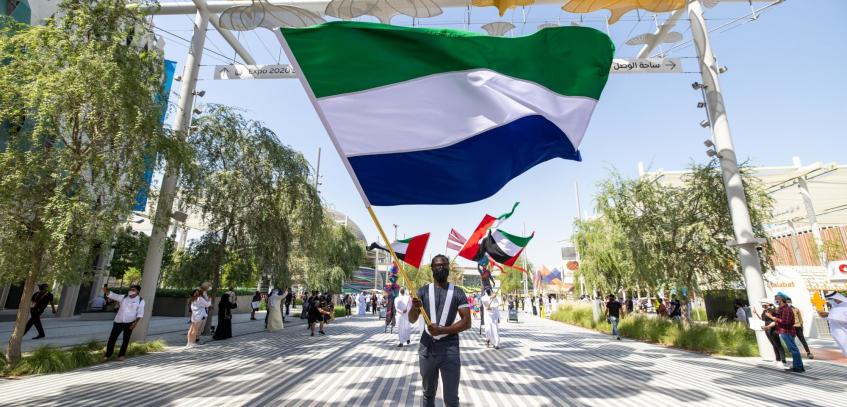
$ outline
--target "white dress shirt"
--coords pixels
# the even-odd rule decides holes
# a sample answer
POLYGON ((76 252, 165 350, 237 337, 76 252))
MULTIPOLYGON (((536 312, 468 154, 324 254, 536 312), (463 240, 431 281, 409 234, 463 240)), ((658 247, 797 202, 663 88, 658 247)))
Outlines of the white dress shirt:
POLYGON ((108 297, 110 299, 120 302, 120 307, 114 319, 114 322, 119 323, 131 323, 143 317, 145 302, 141 297, 137 295, 133 298, 126 296, 109 292, 108 297))

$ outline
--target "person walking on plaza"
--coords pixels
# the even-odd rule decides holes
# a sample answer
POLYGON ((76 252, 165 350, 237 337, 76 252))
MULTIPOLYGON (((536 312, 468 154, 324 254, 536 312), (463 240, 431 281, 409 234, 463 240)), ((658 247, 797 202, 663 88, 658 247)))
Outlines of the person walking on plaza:
POLYGON ((739 323, 744 325, 745 327, 748 326, 748 320, 747 315, 742 302, 738 299, 735 303, 736 313, 735 321, 739 323))
POLYGON ((791 298, 786 298, 786 302, 788 306, 792 309, 794 316, 794 327, 795 333, 797 338, 803 346, 807 356, 810 359, 814 359, 812 354, 805 338, 803 330, 803 322, 802 315, 801 311, 797 308, 793 306, 791 298))
POLYGON ((768 339, 771 344, 775 354, 775 365, 788 368, 785 352, 780 342, 779 336, 776 329, 776 324, 772 317, 773 305, 769 299, 765 298, 760 301, 763 308, 763 310, 760 317, 764 323, 762 328, 765 332, 768 339))
POLYGON ((495 350, 500 348, 499 326, 500 318, 499 306, 500 304, 496 294, 492 295, 491 288, 485 288, 485 294, 481 299, 481 303, 485 309, 486 319, 485 331, 487 339, 487 346, 494 346, 495 350))
POLYGON ((618 331, 618 324, 620 317, 622 307, 621 303, 617 301, 615 295, 611 294, 608 296, 608 300, 605 305, 606 310, 605 313, 607 320, 612 326, 612 335, 616 337, 617 341, 621 339, 618 331))
POLYGON ((24 336, 34 325, 38 333, 39 334, 31 339, 40 339, 45 337, 45 333, 40 319, 42 314, 46 309, 48 305, 51 307, 53 315, 56 313, 53 294, 49 292, 49 285, 46 283, 39 285, 39 291, 33 294, 31 298, 30 317, 25 327, 24 336))
POLYGON ((232 337, 232 310, 237 307, 236 299, 237 300, 233 287, 229 287, 228 291, 222 295, 218 304, 218 317, 217 326, 212 339, 219 340, 227 339, 232 337))
POLYGON ((531 304, 532 312, 533 315, 538 315, 538 310, 536 304, 536 298, 533 296, 531 300, 531 304))
POLYGON ((409 321, 409 313, 411 309, 411 299, 406 293, 405 288, 401 287, 399 291, 399 295, 394 302, 396 313, 396 323, 398 331, 399 342, 398 347, 402 347, 404 344, 410 344, 411 328, 411 324, 409 321))
POLYGON ((775 296, 775 301, 778 307, 776 312, 772 313, 772 318, 776 324, 776 328, 780 338, 792 355, 792 367, 785 370, 797 373, 805 372, 800 353, 795 341, 796 332, 794 328, 794 311, 786 302, 787 295, 780 293, 775 296))
POLYGON ((831 335, 834 340, 841 350, 844 355, 847 356, 847 297, 837 292, 833 291, 825 295, 830 308, 828 311, 820 311, 819 314, 822 317, 827 318, 829 324, 831 335))
POLYGON ((668 311, 665 300, 661 298, 660 298, 656 301, 658 302, 657 313, 658 316, 664 318, 668 317, 668 311))
POLYGON ((262 296, 261 292, 257 290, 254 294, 251 300, 251 315, 250 320, 256 320, 255 315, 256 312, 259 311, 260 304, 262 300, 262 296))
POLYGON ((334 304, 332 295, 328 293, 321 297, 320 306, 320 314, 321 312, 320 322, 319 333, 325 336, 325 327, 331 320, 334 316, 334 304))
POLYGON ((267 330, 270 332, 275 332, 283 329, 283 320, 281 308, 282 301, 284 300, 283 293, 281 288, 274 288, 268 298, 267 305, 267 330))
POLYGON ((118 355, 118 360, 124 360, 132 332, 138 322, 143 318, 145 303, 139 294, 141 289, 140 285, 131 285, 126 296, 113 293, 105 286, 101 288, 106 297, 114 301, 119 302, 120 306, 115 316, 111 332, 108 340, 105 354, 103 360, 105 361, 111 358, 113 354, 116 342, 119 335, 123 334, 122 343, 118 355))
POLYGON ((199 337, 202 330, 202 326, 208 315, 208 309, 212 307, 212 303, 206 294, 213 287, 208 283, 204 283, 198 288, 193 291, 190 302, 191 318, 191 324, 187 334, 187 343, 186 348, 191 348, 199 341, 199 337))
POLYGON ((285 311, 283 315, 283 321, 285 321, 285 317, 290 316, 290 307, 293 301, 294 295, 291 287, 289 287, 286 291, 284 303, 285 305, 285 311))
POLYGON ((376 293, 373 293, 371 297, 371 302, 370 307, 372 315, 376 315, 377 311, 378 299, 376 293))
POLYGON ((318 321, 322 321, 322 315, 320 305, 320 298, 317 291, 313 291, 312 294, 304 304, 308 304, 308 328, 311 332, 311 336, 314 336, 314 331, 315 325, 318 321))
POLYGON ((454 407, 459 405, 458 392, 461 368, 459 333, 471 327, 470 311, 466 295, 462 289, 448 283, 449 271, 449 260, 444 254, 438 254, 431 260, 431 269, 434 282, 418 289, 417 297, 412 300, 413 306, 409 313, 409 323, 416 323, 419 319, 421 307, 425 309, 431 319, 421 336, 419 350, 419 367, 422 380, 423 399, 422 406, 433 407, 435 403, 439 374, 443 383, 443 398, 445 406, 454 407))
POLYGON ((343 306, 344 304, 345 313, 345 317, 350 317, 351 313, 352 305, 352 298, 349 294, 345 294, 342 300, 343 306))
POLYGON ((677 298, 676 294, 671 296, 669 318, 677 320, 681 318, 681 303, 677 298))
POLYGON ((357 315, 362 316, 366 314, 367 310, 367 306, 366 293, 363 291, 362 293, 357 295, 356 301, 357 305, 357 315))

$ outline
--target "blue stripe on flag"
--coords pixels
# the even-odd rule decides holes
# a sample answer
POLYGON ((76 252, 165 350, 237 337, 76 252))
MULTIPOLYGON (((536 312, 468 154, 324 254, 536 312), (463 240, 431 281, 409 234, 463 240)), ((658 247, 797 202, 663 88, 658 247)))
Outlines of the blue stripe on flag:
POLYGON ((453 145, 437 149, 399 153, 355 156, 348 159, 371 205, 384 206, 415 204, 457 204, 477 201, 493 195, 512 179, 538 164, 557 157, 581 162, 580 154, 561 130, 543 116, 535 115, 521 118, 453 145))

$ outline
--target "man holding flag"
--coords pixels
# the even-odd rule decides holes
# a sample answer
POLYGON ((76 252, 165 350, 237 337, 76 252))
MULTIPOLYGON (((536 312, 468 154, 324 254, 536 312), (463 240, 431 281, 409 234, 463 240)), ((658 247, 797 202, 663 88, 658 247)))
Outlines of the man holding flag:
POLYGON ((431 267, 434 282, 419 289, 416 297, 412 301, 413 306, 409 313, 409 322, 416 323, 422 306, 432 319, 421 337, 419 349, 419 360, 423 391, 422 406, 434 406, 439 374, 443 381, 443 399, 446 406, 459 406, 458 388, 460 377, 461 363, 458 333, 471 328, 471 320, 468 300, 463 290, 448 283, 449 271, 449 258, 440 254, 432 258, 431 267))

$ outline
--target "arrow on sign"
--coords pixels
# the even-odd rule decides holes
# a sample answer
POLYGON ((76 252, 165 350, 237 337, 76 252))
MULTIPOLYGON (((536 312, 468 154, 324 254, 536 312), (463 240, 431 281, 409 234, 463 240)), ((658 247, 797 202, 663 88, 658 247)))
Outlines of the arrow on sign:
POLYGON ((670 69, 673 70, 676 68, 676 64, 673 60, 669 59, 668 59, 666 64, 664 65, 666 66, 670 65, 670 69))

